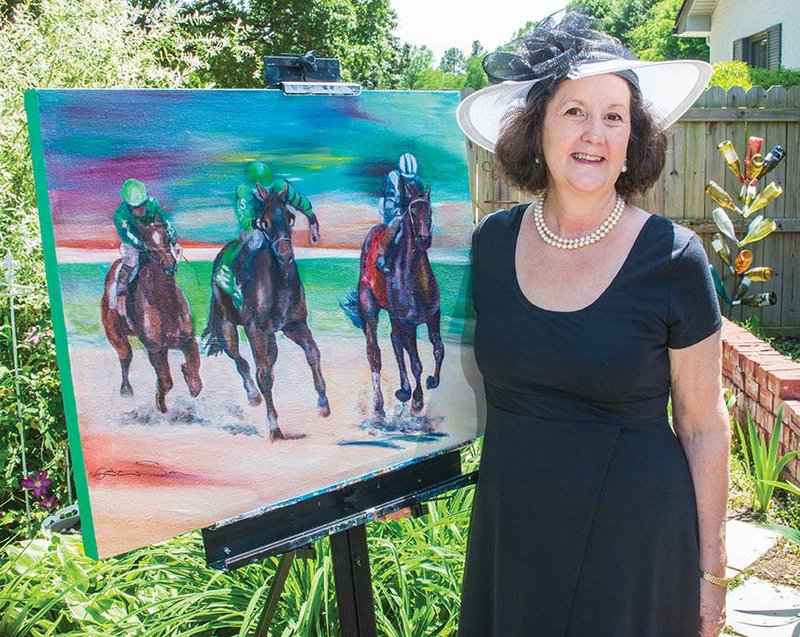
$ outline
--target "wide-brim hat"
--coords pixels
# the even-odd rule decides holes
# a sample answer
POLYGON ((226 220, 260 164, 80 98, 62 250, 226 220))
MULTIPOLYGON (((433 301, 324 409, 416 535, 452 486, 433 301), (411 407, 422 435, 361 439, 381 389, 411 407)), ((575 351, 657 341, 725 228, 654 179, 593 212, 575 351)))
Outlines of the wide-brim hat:
POLYGON ((713 69, 708 63, 695 60, 680 60, 656 62, 639 60, 615 38, 598 30, 598 21, 576 12, 559 12, 546 18, 515 42, 516 51, 499 50, 484 57, 483 67, 493 84, 470 95, 461 102, 457 112, 458 124, 467 137, 480 146, 492 152, 508 115, 526 106, 533 88, 553 88, 562 79, 574 80, 601 74, 618 74, 638 89, 656 124, 663 130, 672 125, 696 101, 707 85, 713 69))
MULTIPOLYGON (((658 126, 663 130, 675 123, 692 105, 705 89, 712 72, 711 66, 706 62, 691 60, 652 62, 635 60, 619 59, 584 64, 579 66, 567 75, 567 79, 578 79, 594 75, 624 71, 635 72, 643 99, 658 126)), ((471 94, 460 103, 457 112, 458 124, 466 136, 473 142, 492 153, 507 115, 526 106, 528 93, 538 80, 516 82, 508 81, 488 87, 471 94)))

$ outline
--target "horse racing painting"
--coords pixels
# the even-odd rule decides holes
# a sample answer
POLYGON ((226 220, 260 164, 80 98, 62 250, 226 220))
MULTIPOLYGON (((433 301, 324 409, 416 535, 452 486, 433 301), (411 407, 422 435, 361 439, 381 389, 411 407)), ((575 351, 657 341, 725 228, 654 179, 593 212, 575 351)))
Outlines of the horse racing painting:
POLYGON ((205 526, 271 510, 409 465, 461 446, 477 436, 483 404, 473 357, 469 265, 471 210, 464 142, 453 117, 460 97, 455 93, 365 91, 359 96, 285 96, 280 91, 226 90, 31 90, 26 96, 46 266, 86 553, 100 559, 205 526))

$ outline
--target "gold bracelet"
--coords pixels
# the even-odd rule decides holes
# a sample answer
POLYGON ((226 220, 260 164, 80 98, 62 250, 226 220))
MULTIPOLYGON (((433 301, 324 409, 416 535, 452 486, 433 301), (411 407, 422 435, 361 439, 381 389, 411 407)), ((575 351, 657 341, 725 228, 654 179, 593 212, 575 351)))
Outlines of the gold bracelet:
POLYGON ((705 571, 700 570, 700 578, 713 584, 719 586, 723 587, 727 587, 728 583, 731 582, 729 578, 722 577, 718 577, 705 571))

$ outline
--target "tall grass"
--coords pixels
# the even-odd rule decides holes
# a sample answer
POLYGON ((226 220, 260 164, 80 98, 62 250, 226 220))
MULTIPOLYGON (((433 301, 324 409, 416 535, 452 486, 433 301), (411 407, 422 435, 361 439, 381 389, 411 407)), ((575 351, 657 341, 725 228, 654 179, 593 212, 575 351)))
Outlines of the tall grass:
MULTIPOLYGON (((0 637, 91 636, 170 637, 174 636, 241 637, 253 634, 277 568, 277 557, 227 573, 206 567, 200 535, 193 533, 97 563, 84 555, 79 537, 53 534, 22 542, 10 542, 0 549, 0 637)), ((368 524, 368 537, 378 633, 390 637, 452 636, 456 633, 463 563, 473 490, 467 487, 430 502, 428 514, 419 518, 368 524)), ((316 557, 294 561, 269 632, 278 637, 335 637, 340 633, 329 541, 315 542, 316 557)), ((464 470, 475 469, 480 448, 474 444, 464 454, 464 470)))

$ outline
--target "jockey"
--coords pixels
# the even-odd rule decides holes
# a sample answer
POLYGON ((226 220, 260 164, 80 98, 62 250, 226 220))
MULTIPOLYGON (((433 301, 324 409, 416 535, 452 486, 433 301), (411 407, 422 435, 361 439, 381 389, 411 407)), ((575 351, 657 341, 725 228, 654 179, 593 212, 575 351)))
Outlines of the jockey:
POLYGON ((250 241, 251 247, 258 248, 263 240, 262 233, 253 233, 253 225, 260 213, 260 208, 255 198, 258 183, 267 193, 284 193, 282 199, 285 204, 306 216, 309 224, 309 239, 313 246, 320 240, 319 223, 310 201, 283 178, 275 178, 269 165, 259 161, 252 161, 248 167, 248 181, 236 188, 235 199, 235 214, 240 232, 238 242, 226 248, 223 254, 214 279, 218 286, 231 297, 237 307, 241 308, 243 299, 240 285, 232 269, 232 265, 244 244, 250 241))
POLYGON ((135 279, 139 265, 139 255, 143 247, 138 228, 141 224, 145 226, 155 223, 164 223, 168 239, 176 258, 180 258, 183 250, 177 239, 175 227, 172 215, 163 209, 156 198, 148 196, 145 186, 140 180, 128 179, 122 185, 120 192, 121 203, 114 212, 114 223, 121 241, 119 249, 122 263, 116 278, 116 289, 117 311, 122 316, 126 316, 126 299, 130 283, 135 279))
POLYGON ((396 168, 391 171, 386 175, 383 186, 383 193, 378 202, 382 223, 386 226, 386 230, 379 243, 376 265, 378 269, 388 273, 391 268, 392 248, 398 243, 402 235, 400 228, 400 219, 408 202, 405 199, 405 188, 407 184, 413 183, 419 191, 424 191, 424 186, 417 173, 418 168, 416 157, 411 153, 404 153, 400 157, 396 168))

